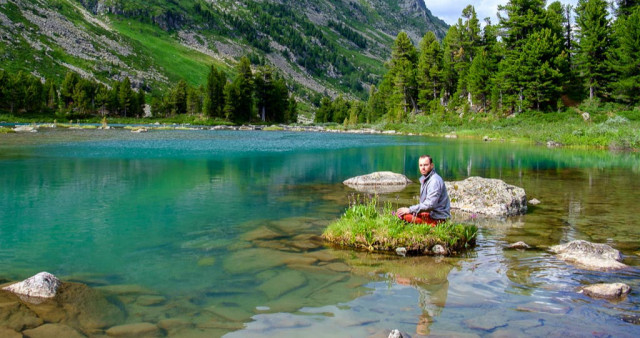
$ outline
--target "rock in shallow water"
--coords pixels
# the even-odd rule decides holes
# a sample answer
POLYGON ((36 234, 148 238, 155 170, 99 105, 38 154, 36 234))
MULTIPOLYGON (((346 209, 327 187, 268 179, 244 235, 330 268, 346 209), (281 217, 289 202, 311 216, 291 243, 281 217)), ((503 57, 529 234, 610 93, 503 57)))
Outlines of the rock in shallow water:
POLYGON ((631 290, 629 286, 623 283, 601 283, 599 284, 591 285, 583 288, 579 291, 592 298, 601 298, 613 300, 615 299, 619 299, 627 295, 631 290))
POLYGON ((370 193, 386 193, 397 192, 402 190, 409 184, 413 182, 404 175, 395 173, 388 171, 383 171, 379 172, 375 172, 370 174, 358 176, 343 181, 343 184, 361 192, 370 193))
POLYGON ((23 331, 24 336, 31 338, 49 338, 53 337, 76 338, 87 337, 74 329, 66 325, 60 324, 55 324, 49 323, 36 328, 23 331))
POLYGON ((479 177, 470 177, 462 181, 445 182, 450 200, 452 209, 458 209, 465 212, 494 216, 510 216, 524 214, 527 209, 527 204, 526 195, 524 189, 508 184, 501 180, 497 179, 490 179, 479 177))
POLYGON ((20 295, 31 297, 48 298, 52 298, 56 296, 56 293, 61 283, 57 277, 47 272, 41 272, 33 276, 20 282, 12 284, 3 288, 3 289, 14 293, 20 295))
POLYGON ((622 259, 619 251, 605 244, 592 243, 582 240, 577 240, 567 243, 550 247, 550 251, 556 253, 558 258, 577 265, 582 268, 589 270, 609 270, 622 269, 627 267, 625 264, 618 262, 622 259))

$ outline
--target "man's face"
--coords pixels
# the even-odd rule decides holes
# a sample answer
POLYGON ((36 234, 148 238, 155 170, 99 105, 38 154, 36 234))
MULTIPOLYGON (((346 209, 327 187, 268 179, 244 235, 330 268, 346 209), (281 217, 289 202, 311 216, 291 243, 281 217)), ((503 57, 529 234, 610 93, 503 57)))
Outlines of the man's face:
POLYGON ((428 158, 424 158, 419 160, 419 169, 421 174, 426 176, 433 168, 433 165, 428 158))

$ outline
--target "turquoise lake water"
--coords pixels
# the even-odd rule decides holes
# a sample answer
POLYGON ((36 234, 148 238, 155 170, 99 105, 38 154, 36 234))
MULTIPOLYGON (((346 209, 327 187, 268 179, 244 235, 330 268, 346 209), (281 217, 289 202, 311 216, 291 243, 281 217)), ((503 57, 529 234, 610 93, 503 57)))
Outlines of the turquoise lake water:
MULTIPOLYGON (((640 326, 630 323, 640 317, 640 219, 635 212, 640 198, 640 154, 558 149, 518 144, 405 136, 249 131, 152 131, 138 135, 125 130, 41 130, 36 134, 0 134, 0 280, 20 280, 45 270, 67 281, 82 282, 106 294, 126 315, 115 324, 147 322, 160 325, 163 335, 183 337, 227 335, 231 337, 381 336, 394 327, 414 335, 639 336, 640 326), (407 258, 328 248, 317 239, 327 224, 341 215, 354 191, 342 185, 343 179, 385 169, 404 174, 417 182, 417 159, 424 152, 433 156, 437 171, 448 181, 474 176, 497 178, 526 189, 527 197, 542 201, 525 215, 504 220, 479 221, 478 247, 460 258, 411 257, 407 258), (608 244, 622 252, 629 269, 616 272, 595 272, 578 269, 554 258, 545 248, 576 239, 608 244), (625 282, 633 288, 630 295, 618 302, 591 299, 576 292, 579 286, 601 282, 625 282), (522 240, 535 247, 526 251, 506 250, 505 245, 522 240), (182 324, 169 327, 159 322, 179 318, 182 324)), ((400 204, 412 203, 419 186, 411 185, 403 191, 382 197, 400 204)))

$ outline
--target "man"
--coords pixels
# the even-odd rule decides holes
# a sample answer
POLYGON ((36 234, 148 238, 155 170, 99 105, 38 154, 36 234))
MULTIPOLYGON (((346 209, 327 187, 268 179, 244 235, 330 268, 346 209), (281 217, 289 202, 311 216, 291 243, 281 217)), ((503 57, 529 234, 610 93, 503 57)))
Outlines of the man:
POLYGON ((450 202, 444 181, 435 171, 433 162, 431 156, 424 155, 419 158, 419 169, 422 176, 420 179, 421 186, 419 204, 401 208, 396 211, 396 215, 408 222, 417 223, 427 223, 434 226, 447 220, 450 216, 450 202))

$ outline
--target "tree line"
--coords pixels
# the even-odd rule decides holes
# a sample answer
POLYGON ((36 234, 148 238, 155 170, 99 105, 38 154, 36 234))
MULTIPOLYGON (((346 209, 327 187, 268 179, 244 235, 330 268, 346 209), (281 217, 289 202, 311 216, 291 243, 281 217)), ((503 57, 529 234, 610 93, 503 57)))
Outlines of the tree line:
MULTIPOLYGON (((223 71, 211 65, 206 84, 198 87, 190 86, 183 80, 178 81, 174 87, 169 89, 160 97, 151 98, 151 113, 158 117, 165 117, 186 114, 194 115, 198 114, 240 123, 262 120, 266 122, 283 123, 295 122, 297 117, 297 105, 295 98, 291 95, 284 79, 269 66, 259 66, 254 74, 248 57, 242 57, 237 66, 237 76, 231 82, 223 71)), ((58 84, 49 79, 43 81, 40 77, 20 71, 15 75, 0 69, 0 108, 16 115, 27 113, 63 114, 84 116, 91 115, 122 117, 145 117, 146 94, 143 88, 134 89, 128 76, 109 87, 102 83, 80 77, 76 72, 68 71, 62 83, 58 84)))
POLYGON ((391 57, 386 65, 388 70, 378 86, 371 86, 367 104, 356 104, 340 98, 333 101, 326 99, 322 102, 315 121, 346 123, 355 120, 372 122, 384 117, 391 121, 402 121, 414 114, 444 114, 448 112, 483 112, 504 115, 530 110, 553 111, 558 109, 562 101, 601 100, 633 105, 640 101, 640 1, 618 0, 614 13, 610 13, 606 0, 580 0, 575 8, 556 1, 545 8, 545 0, 512 0, 499 7, 499 23, 495 25, 488 20, 482 29, 473 6, 467 6, 456 24, 451 26, 443 40, 439 42, 433 32, 427 32, 416 49, 406 33, 400 32, 394 42, 391 57))
POLYGON ((203 114, 210 117, 241 123, 259 120, 264 122, 285 123, 295 122, 297 118, 297 102, 289 90, 284 79, 271 66, 259 66, 254 74, 249 57, 242 57, 236 67, 236 76, 233 81, 229 81, 226 74, 214 66, 210 67, 206 84, 198 87, 193 87, 181 80, 161 97, 152 99, 151 108, 155 116, 167 116, 181 114, 203 114))

